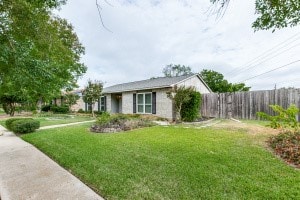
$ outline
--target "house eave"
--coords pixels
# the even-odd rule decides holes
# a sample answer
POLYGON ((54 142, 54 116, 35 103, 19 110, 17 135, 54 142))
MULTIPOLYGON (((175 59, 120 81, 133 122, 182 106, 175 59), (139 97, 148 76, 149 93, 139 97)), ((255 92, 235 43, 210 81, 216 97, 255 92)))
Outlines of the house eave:
POLYGON ((105 92, 102 93, 104 94, 113 94, 127 92, 132 92, 146 90, 157 89, 172 88, 172 86, 170 85, 166 85, 168 86, 151 87, 147 88, 137 88, 129 90, 123 90, 115 91, 109 92, 111 91, 105 92))

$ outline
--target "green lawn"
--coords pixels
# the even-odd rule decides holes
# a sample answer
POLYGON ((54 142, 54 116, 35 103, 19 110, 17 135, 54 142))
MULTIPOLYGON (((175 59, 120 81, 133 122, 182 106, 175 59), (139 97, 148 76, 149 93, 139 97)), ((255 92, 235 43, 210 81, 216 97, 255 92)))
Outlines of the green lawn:
POLYGON ((261 140, 265 140, 266 136, 258 136, 254 134, 248 134, 242 130, 235 131, 223 129, 206 128, 202 129, 189 129, 170 127, 155 127, 114 134, 93 134, 88 131, 89 125, 79 125, 77 126, 46 130, 22 136, 23 139, 33 144, 51 157, 86 183, 106 199, 300 199, 300 171, 289 166, 277 158, 263 146, 261 140))
MULTIPOLYGON (((61 114, 62 115, 56 114, 56 115, 45 117, 31 117, 33 118, 39 121, 40 121, 40 125, 41 127, 46 126, 62 124, 74 123, 75 122, 90 121, 94 119, 92 117, 84 116, 67 115, 61 114)), ((0 121, 0 124, 3 126, 5 126, 5 123, 6 119, 4 119, 0 121)))

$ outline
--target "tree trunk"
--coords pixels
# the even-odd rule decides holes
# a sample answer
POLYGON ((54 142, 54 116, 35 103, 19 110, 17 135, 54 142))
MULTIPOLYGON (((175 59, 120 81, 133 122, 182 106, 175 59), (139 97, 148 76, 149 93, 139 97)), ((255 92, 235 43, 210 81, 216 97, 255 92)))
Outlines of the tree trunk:
POLYGON ((94 108, 95 104, 96 103, 92 103, 92 117, 95 118, 94 108))

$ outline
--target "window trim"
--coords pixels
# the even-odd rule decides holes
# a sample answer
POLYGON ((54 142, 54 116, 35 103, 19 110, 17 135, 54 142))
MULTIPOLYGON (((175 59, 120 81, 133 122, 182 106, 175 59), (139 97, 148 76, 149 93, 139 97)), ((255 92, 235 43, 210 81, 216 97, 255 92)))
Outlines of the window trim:
POLYGON ((152 109, 153 105, 151 104, 153 104, 152 99, 152 92, 145 92, 143 93, 136 93, 136 113, 141 114, 152 114, 152 109), (150 94, 150 97, 151 103, 146 104, 146 97, 145 99, 146 94, 150 94), (139 95, 143 95, 143 104, 140 104, 138 101, 138 97, 139 95), (143 106, 143 112, 139 112, 138 106, 141 105, 143 106), (146 105, 148 106, 150 105, 151 107, 150 112, 146 112, 146 105))

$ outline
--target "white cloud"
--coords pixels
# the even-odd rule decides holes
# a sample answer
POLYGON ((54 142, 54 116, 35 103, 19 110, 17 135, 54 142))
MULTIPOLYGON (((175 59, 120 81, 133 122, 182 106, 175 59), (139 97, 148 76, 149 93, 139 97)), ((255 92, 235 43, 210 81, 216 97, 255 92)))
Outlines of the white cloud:
MULTIPOLYGON (((98 79, 104 81, 107 86, 123 82, 139 80, 161 75, 162 68, 169 63, 190 65, 196 73, 205 68, 213 69, 225 74, 229 81, 241 81, 290 62, 299 59, 300 45, 259 65, 251 70, 247 70, 238 76, 234 77, 234 73, 228 73, 237 67, 243 66, 250 60, 300 31, 299 27, 281 30, 275 32, 265 31, 254 32, 250 24, 255 20, 254 9, 254 0, 248 1, 232 1, 229 6, 223 18, 217 20, 207 12, 211 6, 208 0, 168 0, 160 1, 156 0, 134 1, 119 0, 109 1, 113 7, 100 0, 102 10, 102 16, 105 24, 113 33, 108 32, 102 27, 94 0, 92 1, 70 0, 62 9, 58 14, 67 19, 75 26, 75 30, 86 49, 86 54, 82 60, 88 67, 88 73, 78 82, 82 87, 87 79, 98 79)), ((299 63, 261 77, 247 81, 255 90, 273 88, 275 83, 295 79, 300 76, 299 63)), ((300 86, 300 82, 294 81, 294 86, 300 86)), ((300 38, 295 44, 300 43, 300 38)), ((285 82, 280 84, 284 86, 285 82)))

